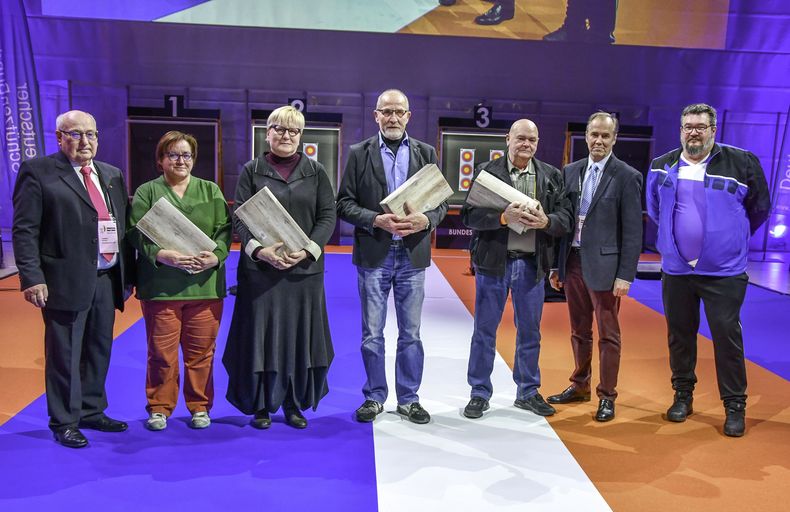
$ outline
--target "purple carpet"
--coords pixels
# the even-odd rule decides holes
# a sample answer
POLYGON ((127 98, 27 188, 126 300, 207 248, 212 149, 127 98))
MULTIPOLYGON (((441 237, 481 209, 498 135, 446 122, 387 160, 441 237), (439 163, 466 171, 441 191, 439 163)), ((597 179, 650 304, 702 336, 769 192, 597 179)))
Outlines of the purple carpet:
MULTIPOLYGON (((281 413, 274 415, 272 428, 264 432, 248 426, 248 420, 224 400, 228 380, 220 361, 232 313, 234 296, 226 301, 215 361, 216 404, 211 412, 213 425, 204 432, 188 429, 189 414, 181 401, 164 432, 149 432, 144 428, 145 410, 144 384, 146 351, 142 319, 116 340, 107 388, 110 404, 107 414, 130 423, 129 431, 120 435, 86 431, 91 446, 77 450, 57 446, 47 428, 46 401, 41 397, 0 428, 0 509, 4 512, 40 510, 81 511, 98 506, 114 511, 170 509, 181 510, 283 510, 288 507, 303 506, 324 511, 377 511, 376 482, 372 426, 353 421, 352 413, 360 403, 364 372, 359 351, 360 320, 354 268, 348 255, 327 255, 326 287, 336 356, 329 375, 330 392, 315 412, 306 411, 310 426, 302 432, 284 425, 281 413)), ((232 253, 228 261, 229 284, 235 284, 238 253, 232 253)))
MULTIPOLYGON (((748 359, 785 379, 790 381, 790 351, 787 350, 786 343, 790 336, 786 330, 786 319, 790 311, 790 296, 771 291, 749 284, 741 314, 741 322, 743 330, 745 355, 748 359)), ((628 294, 641 303, 662 314, 664 313, 661 295, 661 281, 635 280, 628 294)), ((711 334, 703 310, 701 312, 700 333, 709 338, 711 334)))

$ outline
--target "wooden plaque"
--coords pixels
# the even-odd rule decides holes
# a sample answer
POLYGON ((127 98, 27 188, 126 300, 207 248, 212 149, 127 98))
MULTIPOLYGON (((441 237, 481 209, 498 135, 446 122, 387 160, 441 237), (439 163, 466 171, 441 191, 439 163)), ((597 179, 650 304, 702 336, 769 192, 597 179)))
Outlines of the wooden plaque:
POLYGON ((236 209, 235 214, 247 227, 258 242, 266 248, 279 242, 284 244, 277 253, 283 254, 283 252, 292 253, 306 248, 311 241, 308 237, 267 187, 265 187, 236 209))
MULTIPOLYGON (((515 188, 483 170, 475 179, 466 200, 471 205, 476 207, 489 208, 503 212, 511 202, 516 202, 522 203, 526 207, 536 208, 540 205, 538 201, 522 193, 515 188)), ((518 223, 509 223, 508 227, 520 234, 524 232, 527 228, 522 224, 518 223)))
POLYGON ((217 246, 215 242, 195 225, 164 197, 161 197, 139 221, 136 226, 142 233, 158 246, 166 250, 174 250, 184 255, 194 256, 203 251, 212 252, 217 246))
POLYGON ((380 202, 385 212, 405 216, 411 212, 406 211, 406 202, 421 213, 435 209, 443 202, 453 194, 453 190, 445 179, 439 168, 434 164, 428 164, 408 179, 399 187, 380 202))

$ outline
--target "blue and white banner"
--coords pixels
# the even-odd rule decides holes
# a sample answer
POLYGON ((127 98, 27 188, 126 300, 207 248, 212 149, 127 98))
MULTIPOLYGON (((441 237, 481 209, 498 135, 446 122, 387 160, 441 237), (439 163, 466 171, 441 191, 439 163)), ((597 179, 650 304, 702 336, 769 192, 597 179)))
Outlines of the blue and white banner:
POLYGON ((11 196, 18 171, 22 162, 43 154, 43 138, 38 89, 26 15, 22 0, 4 0, 0 5, 0 111, 2 118, 0 125, 0 206, 0 226, 7 227, 11 226, 12 215, 11 196))

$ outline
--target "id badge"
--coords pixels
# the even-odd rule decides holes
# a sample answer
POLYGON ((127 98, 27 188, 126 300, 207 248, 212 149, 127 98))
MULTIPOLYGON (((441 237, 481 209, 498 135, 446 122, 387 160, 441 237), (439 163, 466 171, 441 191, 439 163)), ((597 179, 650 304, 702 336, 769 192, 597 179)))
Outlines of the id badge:
POLYGON ((99 220, 98 226, 99 252, 103 254, 110 253, 118 253, 119 249, 117 227, 114 219, 108 220, 99 220))
POLYGON ((586 216, 580 214, 577 218, 576 229, 574 235, 574 240, 575 244, 580 245, 581 241, 581 233, 586 216))

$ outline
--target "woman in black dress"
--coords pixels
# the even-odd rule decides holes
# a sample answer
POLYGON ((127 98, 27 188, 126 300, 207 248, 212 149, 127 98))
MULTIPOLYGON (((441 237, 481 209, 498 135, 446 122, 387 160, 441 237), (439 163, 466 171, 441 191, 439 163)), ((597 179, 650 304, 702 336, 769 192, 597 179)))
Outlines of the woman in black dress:
POLYGON ((264 247, 234 215, 234 227, 241 237, 242 252, 238 267, 238 286, 234 310, 223 361, 229 376, 227 399, 242 412, 253 416, 251 425, 264 430, 271 425, 270 414, 282 407, 286 423, 295 428, 305 428, 308 424, 301 411, 316 407, 328 390, 326 376, 334 355, 327 316, 324 288, 324 258, 322 252, 334 229, 336 220, 333 191, 323 165, 298 152, 304 121, 303 114, 289 105, 273 110, 267 121, 267 140, 272 150, 245 164, 235 191, 236 209, 264 187, 268 187, 312 242, 303 250, 288 254, 278 250, 282 243, 264 247))

